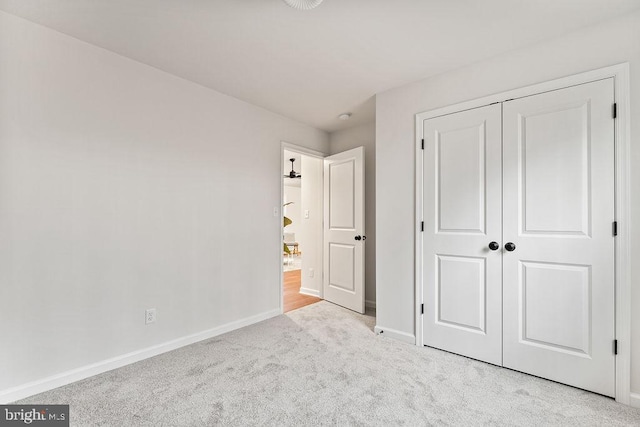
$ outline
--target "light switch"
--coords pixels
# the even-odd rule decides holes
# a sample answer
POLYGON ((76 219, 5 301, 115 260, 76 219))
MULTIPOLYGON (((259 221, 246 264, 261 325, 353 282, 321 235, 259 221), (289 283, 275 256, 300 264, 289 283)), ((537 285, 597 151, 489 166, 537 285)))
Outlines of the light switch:
POLYGON ((279 215, 279 209, 276 207, 274 207, 273 210, 273 216, 276 217, 279 215))
POLYGON ((309 219, 309 210, 304 210, 304 217, 305 219, 309 219))

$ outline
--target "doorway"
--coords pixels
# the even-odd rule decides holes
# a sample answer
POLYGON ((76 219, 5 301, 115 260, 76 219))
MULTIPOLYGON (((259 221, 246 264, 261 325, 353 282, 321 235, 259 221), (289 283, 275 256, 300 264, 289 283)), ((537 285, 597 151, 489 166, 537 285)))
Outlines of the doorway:
POLYGON ((282 203, 283 207, 282 240, 282 302, 283 312, 311 304, 323 299, 362 314, 365 312, 365 282, 364 277, 365 263, 364 176, 364 147, 358 147, 329 156, 282 142, 282 203))
POLYGON ((323 162, 322 157, 298 150, 294 147, 288 147, 282 151, 283 177, 282 195, 283 237, 282 275, 283 309, 284 313, 321 301, 322 271, 322 172, 323 162))

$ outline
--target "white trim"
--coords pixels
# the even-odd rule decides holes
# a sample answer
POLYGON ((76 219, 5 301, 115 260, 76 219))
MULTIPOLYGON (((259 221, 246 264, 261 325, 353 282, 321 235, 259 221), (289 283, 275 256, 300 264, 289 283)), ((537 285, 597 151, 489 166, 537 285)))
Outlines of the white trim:
POLYGON ((631 220, 630 207, 631 196, 630 191, 630 127, 629 64, 625 63, 616 67, 613 74, 614 80, 615 100, 617 104, 617 118, 615 122, 615 144, 616 156, 615 163, 616 171, 615 210, 618 223, 618 235, 615 240, 615 252, 616 336, 618 343, 618 354, 616 358, 616 401, 625 404, 630 404, 631 384, 631 299, 630 224, 631 220))
POLYGON ((616 261, 615 270, 616 317, 615 321, 618 344, 618 354, 616 360, 616 401, 629 405, 631 396, 635 399, 633 405, 638 404, 638 394, 631 395, 630 389, 631 375, 630 365, 631 361, 631 327, 630 234, 630 126, 629 63, 623 63, 496 94, 485 97, 416 114, 416 183, 415 288, 415 317, 416 345, 423 345, 421 314, 419 308, 423 302, 422 287, 422 235, 419 224, 422 219, 422 186, 421 141, 423 137, 422 122, 427 119, 475 108, 502 101, 528 96, 608 78, 614 78, 615 101, 617 105, 617 118, 615 122, 616 184, 615 194, 616 204, 615 208, 618 225, 618 235, 615 242, 616 261))
POLYGON ((414 345, 416 344, 416 338, 414 335, 410 334, 400 331, 376 325, 373 331, 378 335, 383 336, 414 345))
POLYGON ((629 405, 636 408, 640 408, 640 393, 630 393, 630 400, 629 405))
POLYGON ((365 300, 365 308, 370 308, 375 309, 376 307, 376 301, 374 300, 365 300))
POLYGON ((305 295, 316 297, 320 298, 320 291, 318 290, 306 288, 302 288, 301 286, 299 293, 305 295))
POLYGON ((225 324, 215 328, 200 332, 139 350, 91 364, 11 388, 0 391, 0 405, 12 402, 59 387, 118 368, 210 338, 280 315, 280 310, 276 309, 225 324))
POLYGON ((629 67, 628 62, 607 67, 568 76, 553 80, 490 95, 485 97, 447 106, 416 114, 416 120, 424 120, 463 111, 488 105, 492 103, 529 96, 573 86, 607 78, 614 77, 616 80, 626 74, 628 83, 628 71, 629 67))
POLYGON ((415 260, 414 264, 415 289, 414 313, 415 317, 415 333, 416 345, 423 346, 423 324, 422 319, 421 306, 424 302, 423 291, 423 267, 423 241, 422 236, 421 223, 424 219, 423 214, 423 207, 424 203, 423 198, 424 166, 423 164, 424 160, 422 144, 424 137, 423 123, 424 119, 420 119, 416 114, 416 139, 415 154, 416 162, 415 166, 416 184, 415 189, 416 193, 415 198, 415 260))
POLYGON ((327 154, 308 148, 283 141, 281 141, 282 149, 281 155, 284 155, 284 150, 295 152, 299 154, 302 154, 317 158, 324 159, 327 155, 327 154))

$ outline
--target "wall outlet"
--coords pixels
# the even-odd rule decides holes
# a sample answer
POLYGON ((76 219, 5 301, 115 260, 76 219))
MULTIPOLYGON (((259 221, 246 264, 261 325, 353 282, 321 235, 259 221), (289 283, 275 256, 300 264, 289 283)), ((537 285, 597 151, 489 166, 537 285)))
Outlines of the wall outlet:
POLYGON ((273 215, 274 217, 278 217, 279 215, 279 209, 278 207, 274 207, 273 210, 273 215))
POLYGON ((152 309, 147 309, 145 312, 145 324, 147 324, 154 323, 156 320, 156 309, 154 308, 150 308, 152 309))
POLYGON ((314 269, 313 268, 309 268, 309 277, 313 278, 315 273, 314 269))

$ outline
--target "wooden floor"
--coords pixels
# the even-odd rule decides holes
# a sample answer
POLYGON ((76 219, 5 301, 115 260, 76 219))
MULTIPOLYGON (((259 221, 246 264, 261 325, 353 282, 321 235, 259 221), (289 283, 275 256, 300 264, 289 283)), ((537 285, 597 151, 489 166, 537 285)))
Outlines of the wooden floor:
POLYGON ((301 285, 301 270, 291 270, 283 273, 284 281, 284 313, 318 302, 322 300, 316 297, 305 295, 299 293, 301 285))

